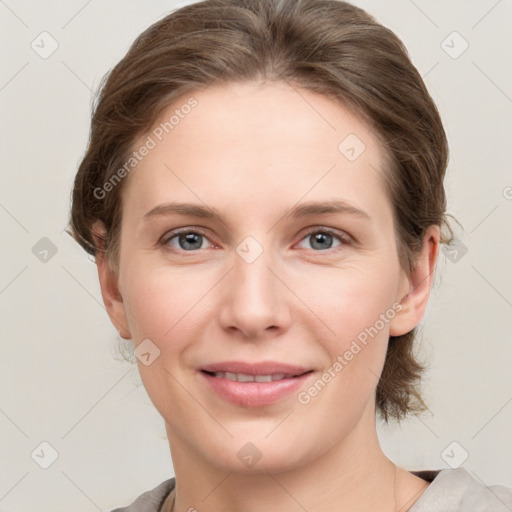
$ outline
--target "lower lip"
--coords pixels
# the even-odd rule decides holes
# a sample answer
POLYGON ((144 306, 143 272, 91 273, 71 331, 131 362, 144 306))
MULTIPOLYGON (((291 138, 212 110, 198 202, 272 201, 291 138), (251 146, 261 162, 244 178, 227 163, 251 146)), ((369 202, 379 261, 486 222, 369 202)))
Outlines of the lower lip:
POLYGON ((259 407, 273 404, 278 402, 292 394, 297 392, 312 375, 312 372, 295 377, 269 382, 242 382, 234 381, 224 378, 219 378, 200 371, 201 376, 205 379, 210 388, 218 395, 229 402, 246 407, 259 407))

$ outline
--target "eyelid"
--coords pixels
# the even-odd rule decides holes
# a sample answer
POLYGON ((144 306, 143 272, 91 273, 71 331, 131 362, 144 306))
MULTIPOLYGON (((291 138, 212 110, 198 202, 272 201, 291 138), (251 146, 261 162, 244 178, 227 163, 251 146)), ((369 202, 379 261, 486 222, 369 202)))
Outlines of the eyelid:
POLYGON ((318 232, 322 232, 330 234, 337 237, 342 241, 346 243, 350 242, 352 239, 352 237, 343 231, 338 231, 336 229, 318 225, 320 226, 314 226, 311 228, 307 228, 307 232, 304 236, 314 233, 318 232))
MULTIPOLYGON (((301 237, 294 246, 304 240, 305 238, 314 233, 325 233, 331 235, 336 238, 341 242, 341 246, 350 245, 354 242, 353 238, 345 232, 340 232, 332 228, 329 228, 325 226, 318 225, 307 228, 307 231, 301 235, 301 237)), ((168 241, 183 233, 196 233, 201 235, 214 245, 216 244, 210 240, 210 237, 206 230, 195 226, 189 226, 185 227, 179 228, 166 232, 159 241, 160 244, 167 248, 169 248, 168 241)), ((193 253, 196 251, 187 251, 173 248, 168 249, 186 253, 193 253)), ((313 251, 316 253, 328 253, 332 252, 331 248, 324 251, 313 251)))
MULTIPOLYGON (((179 235, 183 233, 196 233, 201 235, 208 239, 212 243, 208 234, 204 229, 194 226, 189 226, 182 228, 177 228, 173 230, 168 231, 163 235, 159 241, 159 244, 166 246, 170 240, 179 235)), ((192 251, 181 251, 184 252, 194 252, 192 251)))
MULTIPOLYGON (((350 245, 354 242, 351 236, 344 232, 340 232, 334 229, 323 226, 314 226, 307 229, 306 233, 302 235, 298 243, 299 243, 303 240, 310 235, 314 233, 325 233, 331 235, 336 238, 340 241, 342 246, 345 245, 350 245)), ((313 251, 319 253, 326 252, 324 253, 333 252, 329 249, 322 251, 313 251)))

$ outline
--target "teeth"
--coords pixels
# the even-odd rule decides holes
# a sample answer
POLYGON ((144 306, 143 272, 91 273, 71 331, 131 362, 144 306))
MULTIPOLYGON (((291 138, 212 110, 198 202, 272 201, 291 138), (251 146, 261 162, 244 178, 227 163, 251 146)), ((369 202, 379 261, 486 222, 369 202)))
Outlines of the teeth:
POLYGON ((272 380, 272 376, 270 375, 257 375, 259 376, 255 376, 254 380, 257 382, 271 382, 272 380))
POLYGON ((253 375, 237 374, 236 373, 236 377, 239 383, 240 382, 254 382, 254 377, 253 375))
POLYGON ((251 375, 239 373, 225 372, 215 372, 215 377, 220 378, 225 378, 232 381, 245 382, 270 382, 292 377, 292 375, 287 375, 282 373, 278 374, 266 375, 251 375))

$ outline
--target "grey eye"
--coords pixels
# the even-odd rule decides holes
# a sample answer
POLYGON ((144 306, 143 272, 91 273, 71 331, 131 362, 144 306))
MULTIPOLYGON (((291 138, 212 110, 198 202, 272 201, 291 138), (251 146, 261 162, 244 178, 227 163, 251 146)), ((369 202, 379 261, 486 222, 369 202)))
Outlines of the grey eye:
POLYGON ((302 240, 307 240, 310 244, 310 248, 318 251, 327 250, 333 248, 333 245, 336 240, 338 241, 338 246, 342 244, 343 241, 341 237, 333 233, 326 231, 320 230, 316 230, 318 231, 313 231, 306 235, 302 240))
POLYGON ((179 233, 172 236, 165 242, 175 248, 180 249, 186 251, 190 251, 197 250, 203 248, 203 244, 205 236, 199 233, 192 231, 187 232, 179 233), (178 245, 171 242, 176 240, 178 245))

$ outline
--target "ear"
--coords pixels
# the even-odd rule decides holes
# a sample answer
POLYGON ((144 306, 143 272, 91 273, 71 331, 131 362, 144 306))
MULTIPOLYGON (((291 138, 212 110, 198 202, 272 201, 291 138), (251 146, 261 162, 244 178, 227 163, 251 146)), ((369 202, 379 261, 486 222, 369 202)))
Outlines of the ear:
POLYGON ((123 299, 119 291, 118 284, 118 274, 109 266, 105 251, 106 228, 101 221, 96 221, 93 225, 92 230, 95 246, 100 250, 97 250, 95 256, 102 296, 106 309, 112 323, 119 333, 122 338, 130 340, 131 336, 128 326, 127 317, 123 299))
POLYGON ((390 336, 399 336, 408 333, 419 324, 425 313, 434 277, 434 273, 439 249, 440 230, 438 226, 433 225, 429 227, 424 237, 422 249, 417 258, 414 269, 411 274, 405 281, 405 286, 401 293, 405 292, 406 294, 400 301, 402 308, 393 319, 390 324, 390 336))

